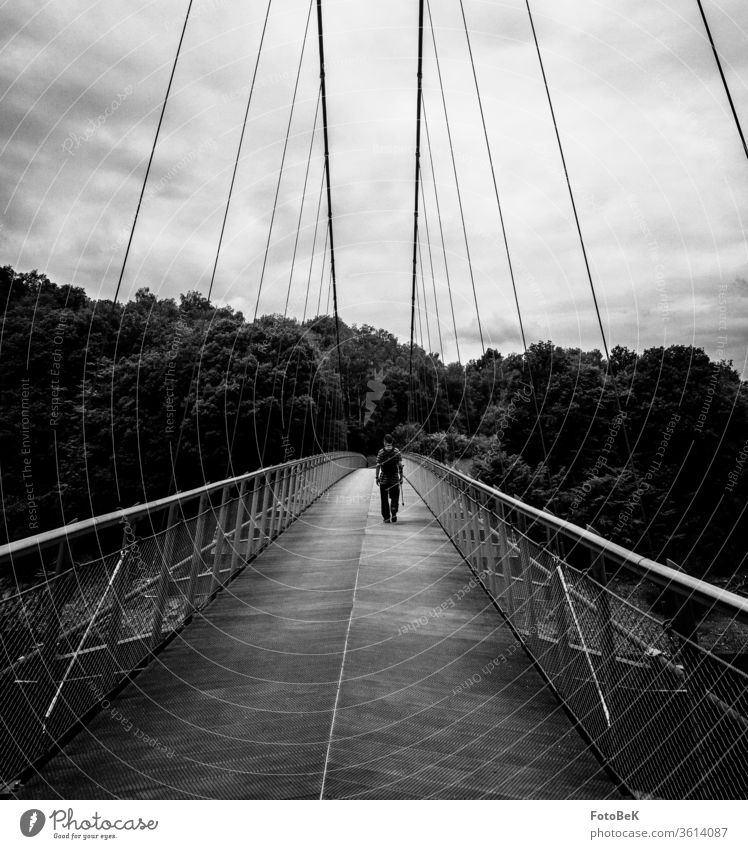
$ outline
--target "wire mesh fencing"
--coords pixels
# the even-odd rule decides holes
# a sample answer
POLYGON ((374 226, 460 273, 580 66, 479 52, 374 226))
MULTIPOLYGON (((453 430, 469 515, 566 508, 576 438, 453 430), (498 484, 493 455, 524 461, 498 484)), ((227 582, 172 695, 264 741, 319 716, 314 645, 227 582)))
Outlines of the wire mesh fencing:
POLYGON ((575 526, 526 505, 428 458, 410 455, 408 478, 439 521, 553 686, 605 760, 634 795, 641 798, 743 799, 748 791, 748 600, 678 572, 676 564, 657 564, 575 526))
POLYGON ((361 455, 340 452, 306 458, 66 527, 0 548, 0 562, 13 566, 14 558, 39 558, 41 565, 56 562, 56 572, 37 585, 0 600, 0 789, 9 787, 34 761, 44 755, 90 711, 106 703, 106 696, 150 658, 165 640, 208 603, 253 558, 265 548, 333 484, 367 462, 361 455), (99 554, 76 560, 75 551, 99 554), (102 551, 108 541, 111 550, 102 551))

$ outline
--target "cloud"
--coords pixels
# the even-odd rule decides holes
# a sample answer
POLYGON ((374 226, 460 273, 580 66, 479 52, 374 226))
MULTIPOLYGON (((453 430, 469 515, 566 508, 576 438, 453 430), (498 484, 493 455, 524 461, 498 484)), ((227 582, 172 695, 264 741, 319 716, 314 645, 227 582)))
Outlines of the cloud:
MULTIPOLYGON (((566 0, 537 0, 533 9, 608 343, 640 346, 692 341, 715 351, 718 292, 723 282, 748 277, 744 231, 748 172, 697 11, 673 0, 613 7, 566 0)), ((69 3, 64 10, 21 0, 5 11, 6 29, 0 41, 0 95, 4 117, 0 133, 0 202, 3 261, 85 286, 92 295, 113 295, 183 20, 184 3, 69 3)), ((324 5, 332 191, 340 310, 345 321, 383 326, 404 338, 409 336, 413 214, 416 7, 387 1, 324 5)), ((285 310, 297 315, 326 305, 330 263, 322 257, 327 209, 324 197, 317 222, 322 155, 318 124, 298 239, 299 210, 319 86, 314 9, 280 187, 278 179, 308 2, 274 2, 258 73, 213 295, 249 314, 285 310), (272 237, 265 253, 277 190, 272 237)), ((591 295, 523 2, 491 4, 466 0, 465 7, 527 339, 552 338, 557 344, 602 347, 591 295)), ((245 5, 209 0, 193 10, 128 264, 124 296, 147 284, 166 297, 195 287, 207 292, 265 10, 264 0, 245 5)), ((422 172, 426 202, 420 221, 427 307, 435 323, 438 310, 448 359, 454 356, 452 306, 465 359, 481 353, 467 251, 485 336, 503 348, 519 348, 519 328, 459 7, 435 0, 432 9, 468 239, 466 249, 430 32, 425 35, 424 97, 435 172, 424 140, 422 172), (443 252, 433 184, 437 183, 446 256, 443 252), (424 240, 427 215, 432 252, 424 240)), ((748 115, 748 7, 740 0, 725 0, 709 14, 740 115, 748 115)), ((728 356, 743 362, 747 338, 738 308, 728 312, 728 356)))

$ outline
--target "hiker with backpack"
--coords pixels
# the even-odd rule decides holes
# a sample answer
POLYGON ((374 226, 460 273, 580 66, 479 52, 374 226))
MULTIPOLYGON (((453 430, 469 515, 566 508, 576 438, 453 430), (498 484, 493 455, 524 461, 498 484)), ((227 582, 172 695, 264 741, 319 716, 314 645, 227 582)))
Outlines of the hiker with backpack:
POLYGON ((376 483, 380 487, 381 509, 384 523, 396 523, 400 496, 400 490, 403 480, 403 464, 401 452, 393 446, 393 437, 388 433, 384 438, 384 447, 377 453, 376 468, 376 483))

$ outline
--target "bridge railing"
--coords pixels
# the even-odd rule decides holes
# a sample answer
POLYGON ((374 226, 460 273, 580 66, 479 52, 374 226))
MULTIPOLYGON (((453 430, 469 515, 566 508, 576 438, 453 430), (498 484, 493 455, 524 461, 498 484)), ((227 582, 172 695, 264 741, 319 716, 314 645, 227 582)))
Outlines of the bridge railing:
POLYGON ((748 600, 682 573, 675 564, 663 565, 627 550, 593 533, 528 505, 428 458, 407 454, 408 479, 440 522, 548 680, 612 769, 635 795, 645 798, 744 799, 748 790, 748 600))
POLYGON ((0 547, 0 569, 29 572, 29 561, 47 577, 40 583, 0 600, 0 792, 88 713, 135 670, 143 666, 158 647, 202 608, 251 560, 343 476, 367 463, 363 456, 339 451, 282 464, 74 524, 0 547))

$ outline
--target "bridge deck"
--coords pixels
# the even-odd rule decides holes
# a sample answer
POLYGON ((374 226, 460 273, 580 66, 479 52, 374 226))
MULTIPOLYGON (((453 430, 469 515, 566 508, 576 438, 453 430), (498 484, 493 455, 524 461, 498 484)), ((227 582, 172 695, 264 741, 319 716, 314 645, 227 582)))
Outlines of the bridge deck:
POLYGON ((567 718, 446 537, 414 492, 407 487, 398 525, 382 525, 372 470, 359 470, 340 482, 245 570, 199 617, 22 789, 28 798, 595 798, 618 797, 618 792, 567 718))

